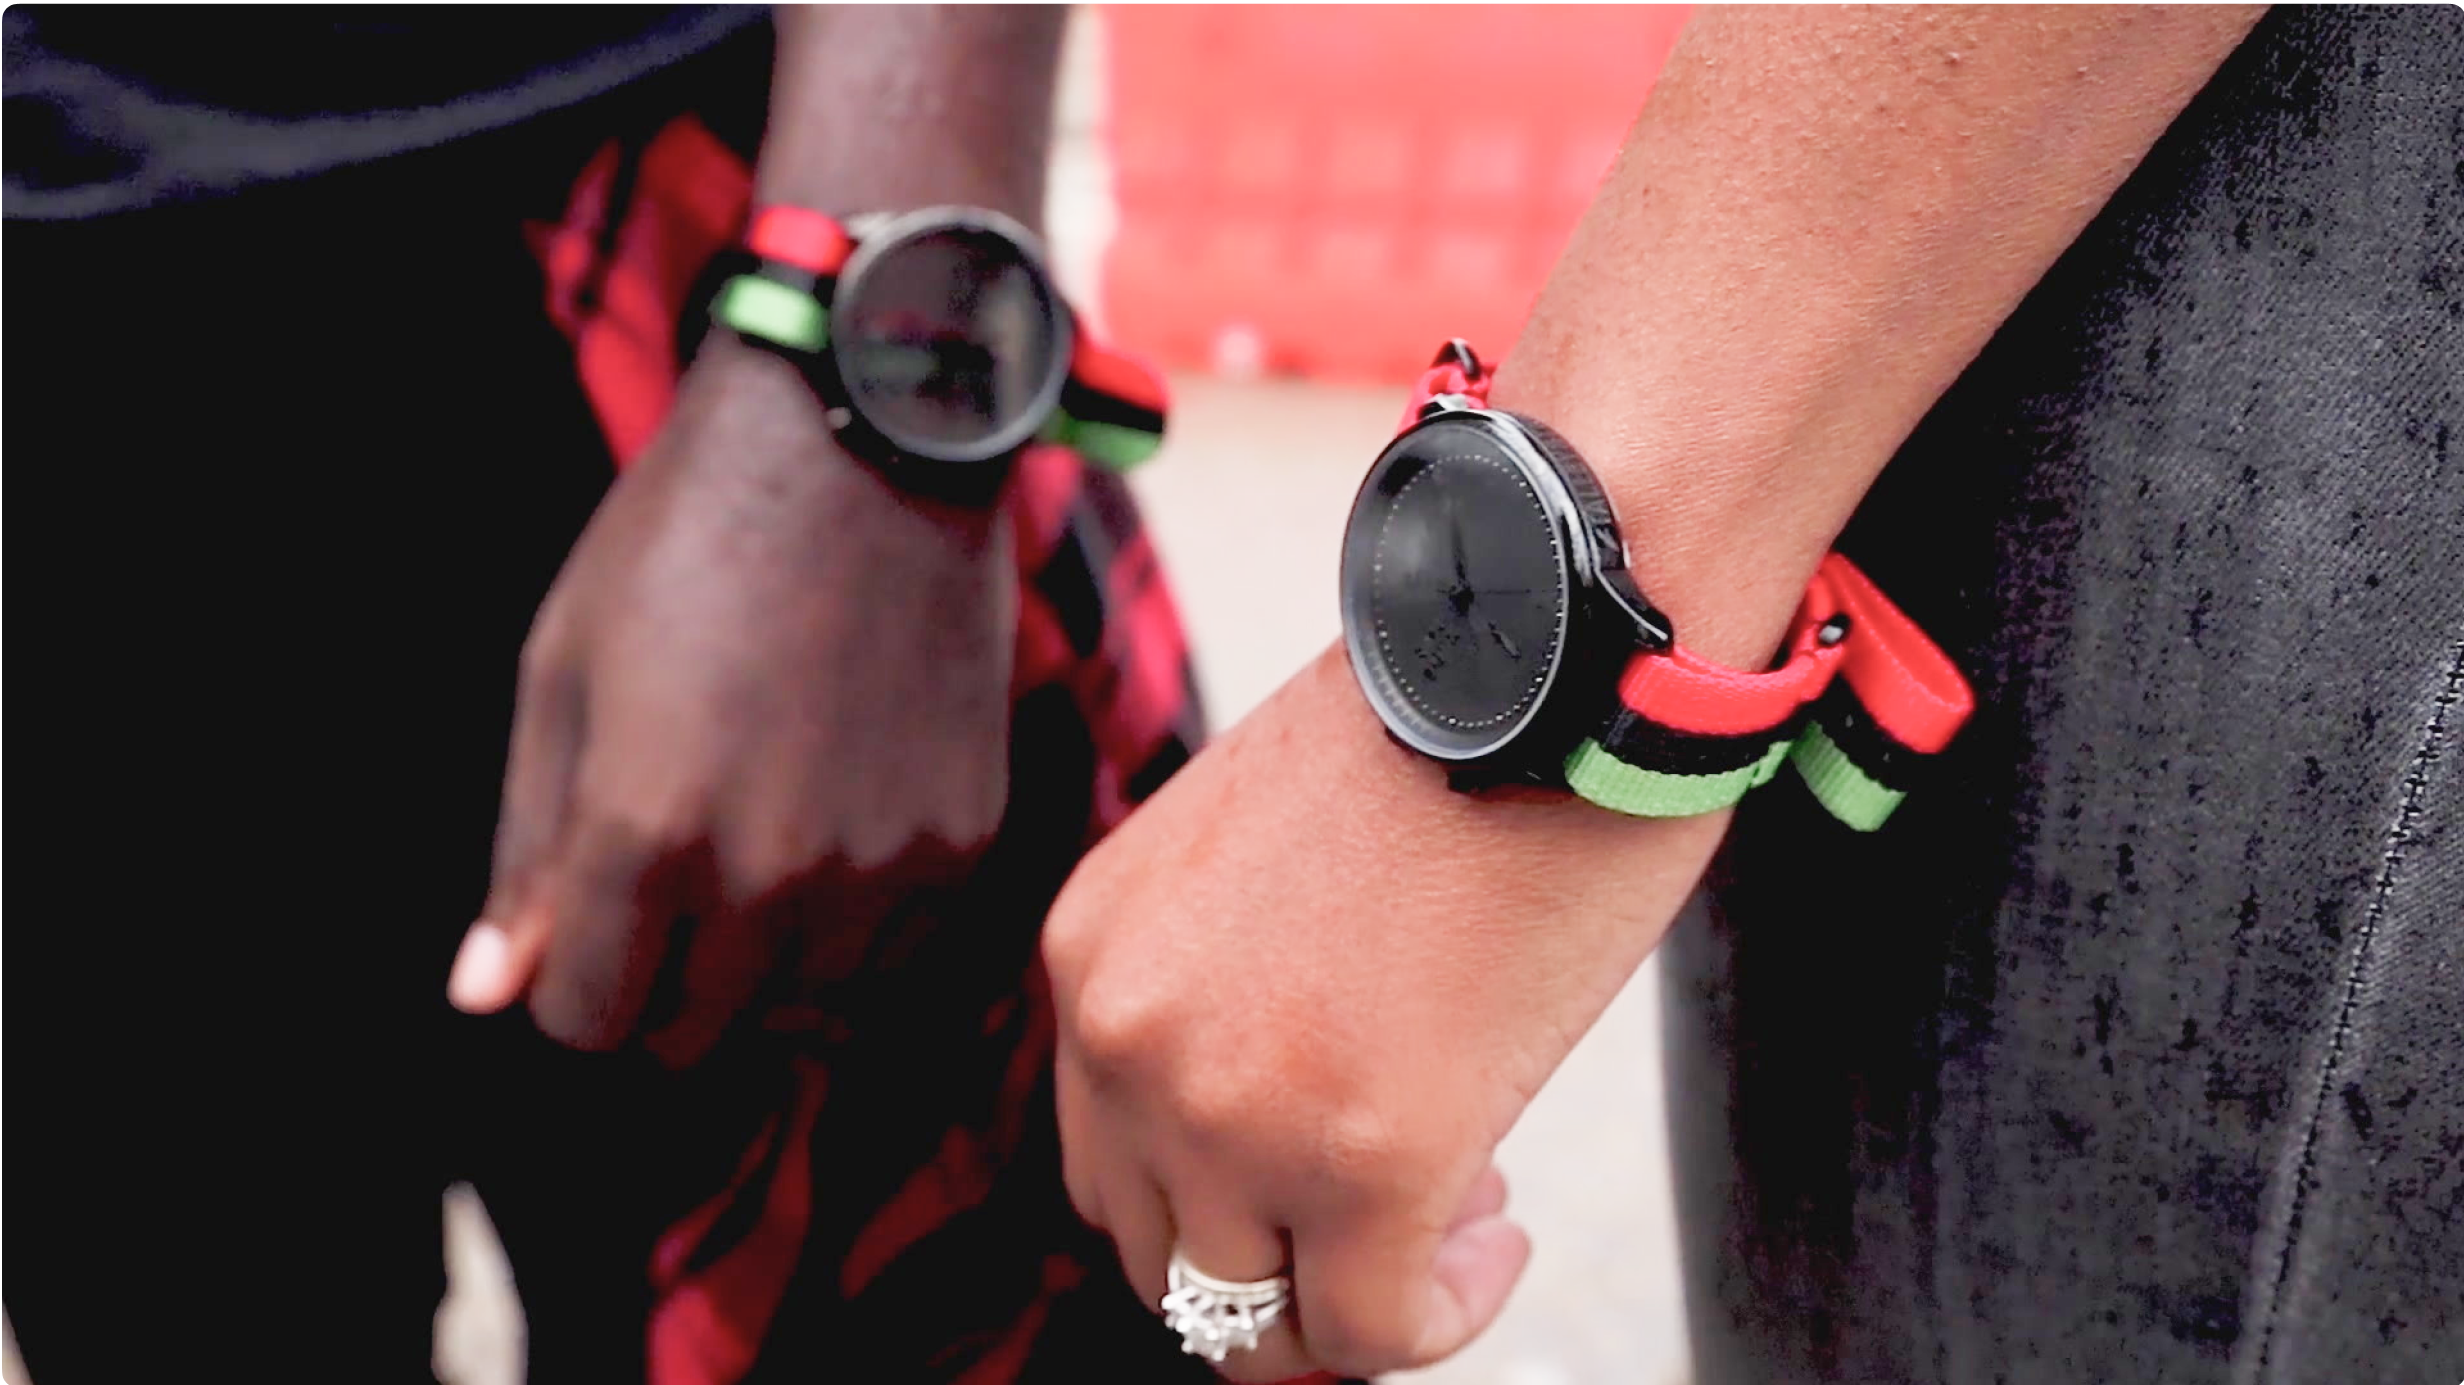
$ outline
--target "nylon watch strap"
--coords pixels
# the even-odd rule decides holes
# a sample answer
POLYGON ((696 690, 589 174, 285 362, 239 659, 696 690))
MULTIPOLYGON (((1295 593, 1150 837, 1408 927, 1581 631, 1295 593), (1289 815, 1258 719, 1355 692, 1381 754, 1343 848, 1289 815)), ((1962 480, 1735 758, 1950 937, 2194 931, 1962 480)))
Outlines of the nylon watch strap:
MULTIPOLYGON (((1880 827, 1902 803, 1922 763, 1946 746, 1974 709, 1969 685, 1946 655, 1847 558, 1832 552, 1819 565, 1789 629, 1783 663, 1763 673, 1730 669, 1676 648, 1637 652, 1619 679, 1617 708, 1564 761, 1563 776, 1574 793, 1603 808, 1647 818, 1695 816, 1733 807, 1748 793, 1792 767, 1827 813, 1849 827, 1866 832, 1880 827)), ((1406 428, 1440 395, 1460 396, 1484 407, 1493 373, 1459 340, 1441 350, 1404 415, 1406 428)))
POLYGON ((1692 816, 1728 808, 1787 768, 1793 768, 1825 811, 1852 829, 1879 829, 1904 799, 1919 764, 1944 748, 1972 711, 1972 698, 1964 679, 1941 651, 1843 555, 1824 558, 1791 625, 1784 663, 1765 673, 1746 673, 1700 659, 1681 649, 1637 653, 1618 682, 1618 706, 1601 729, 1571 752, 1564 767, 1569 788, 1598 805, 1638 816, 1692 816))
MULTIPOLYGON (((712 318, 741 334, 800 358, 817 357, 829 347, 829 305, 839 277, 853 251, 856 239, 833 217, 805 208, 769 205, 755 213, 744 248, 757 262, 755 269, 729 277, 712 302, 712 318)), ((1041 431, 1042 440, 1063 445, 1107 469, 1125 471, 1151 458, 1162 445, 1168 394, 1163 377, 1149 366, 1098 341, 1073 314, 1072 364, 1055 413, 1041 431)), ((883 221, 876 215, 853 219, 858 228, 883 221)))

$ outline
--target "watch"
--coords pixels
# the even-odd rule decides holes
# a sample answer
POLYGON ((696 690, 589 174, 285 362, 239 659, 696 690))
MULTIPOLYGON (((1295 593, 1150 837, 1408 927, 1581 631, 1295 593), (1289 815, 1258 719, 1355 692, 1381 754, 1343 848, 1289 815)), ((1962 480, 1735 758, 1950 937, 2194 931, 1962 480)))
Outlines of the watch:
POLYGON ((1920 765, 1945 747, 1973 709, 1969 686, 1948 657, 1843 555, 1828 554, 1811 579, 1775 666, 1759 672, 1727 668, 1691 654, 1633 579, 1614 508, 1579 453, 1542 422, 1485 406, 1491 371, 1459 340, 1442 349, 1407 413, 1404 429, 1375 461, 1353 504, 1342 547, 1340 599, 1346 649, 1358 685, 1394 741, 1445 766, 1458 790, 1525 782, 1568 790, 1606 809, 1646 817, 1690 817, 1726 808, 1791 765, 1825 810, 1852 829, 1878 829, 1904 798, 1920 765))
POLYGON ((997 495, 1018 450, 1037 440, 1062 443, 1101 465, 1123 470, 1150 457, 1162 442, 1166 394, 1159 374, 1096 341, 1055 290, 1035 236, 1010 219, 987 209, 950 206, 840 220, 806 208, 768 205, 753 216, 741 254, 729 265, 710 305, 711 320, 797 363, 826 406, 841 444, 903 485, 939 498, 979 504, 997 495))

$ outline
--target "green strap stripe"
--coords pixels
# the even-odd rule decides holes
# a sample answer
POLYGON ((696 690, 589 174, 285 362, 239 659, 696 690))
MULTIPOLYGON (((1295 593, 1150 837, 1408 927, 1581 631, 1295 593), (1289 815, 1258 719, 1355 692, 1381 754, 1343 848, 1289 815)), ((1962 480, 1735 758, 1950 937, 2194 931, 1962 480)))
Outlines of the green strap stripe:
POLYGON ((1839 821, 1858 831, 1874 831, 1882 825, 1906 796, 1904 792, 1885 787, 1863 772, 1818 723, 1810 724, 1795 745, 1790 760, 1818 801, 1839 821))
POLYGON ((1119 425, 1076 419, 1057 411, 1045 431, 1047 439, 1070 447, 1097 464, 1114 471, 1127 471, 1152 457, 1161 446, 1161 434, 1119 425))
POLYGON ((740 275, 728 281, 713 306, 713 316, 734 330, 761 338, 781 346, 805 352, 820 352, 827 344, 827 310, 816 297, 756 275, 740 275))
POLYGON ((1863 771, 1818 722, 1808 724, 1795 742, 1777 742, 1755 763, 1725 772, 1687 774, 1639 767, 1616 756, 1595 739, 1586 739, 1567 760, 1564 768, 1567 785, 1582 798, 1607 809, 1642 817, 1681 817, 1701 815, 1734 806, 1751 790, 1773 779, 1783 761, 1794 766, 1822 807, 1846 826, 1859 831, 1874 831, 1883 825, 1905 798, 1905 791, 1888 788, 1863 771))
MULTIPOLYGON (((731 329, 795 351, 818 354, 829 346, 827 308, 818 297, 760 275, 746 274, 729 278, 712 304, 712 317, 731 329)), ((1075 417, 1057 409, 1043 431, 1044 438, 1071 448, 1097 464, 1113 471, 1126 471, 1150 459, 1161 448, 1161 430, 1075 417)), ((920 377, 931 372, 930 353, 914 351, 912 361, 903 359, 891 348, 877 364, 886 372, 905 368, 920 377)), ((1147 413, 1123 405, 1124 416, 1143 420, 1147 413)))
POLYGON ((1626 814, 1647 817, 1689 817, 1714 812, 1737 804, 1747 792, 1773 778, 1791 751, 1789 742, 1775 742, 1757 762, 1731 770, 1707 774, 1683 774, 1639 768, 1614 756, 1595 739, 1587 739, 1566 759, 1565 778, 1574 792, 1596 805, 1626 814))

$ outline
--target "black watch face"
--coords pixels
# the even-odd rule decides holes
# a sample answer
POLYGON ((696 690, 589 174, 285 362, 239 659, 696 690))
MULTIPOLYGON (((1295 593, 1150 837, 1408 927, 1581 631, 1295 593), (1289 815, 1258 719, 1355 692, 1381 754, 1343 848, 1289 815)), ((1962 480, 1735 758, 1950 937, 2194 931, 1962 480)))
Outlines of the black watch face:
POLYGON ((1045 275, 1013 239, 990 229, 948 224, 897 238, 849 268, 834 297, 830 333, 832 353, 852 406, 900 451, 928 459, 973 462, 1008 451, 1030 438, 1051 410, 1068 367, 1067 323, 1045 275))
POLYGON ((1514 739, 1536 715, 1564 654, 1574 589, 1567 541, 1551 500, 1493 424, 1449 419, 1416 430, 1388 449, 1357 499, 1344 544, 1342 586, 1347 645, 1364 690, 1391 730, 1422 752, 1455 761, 1492 753, 1514 739))

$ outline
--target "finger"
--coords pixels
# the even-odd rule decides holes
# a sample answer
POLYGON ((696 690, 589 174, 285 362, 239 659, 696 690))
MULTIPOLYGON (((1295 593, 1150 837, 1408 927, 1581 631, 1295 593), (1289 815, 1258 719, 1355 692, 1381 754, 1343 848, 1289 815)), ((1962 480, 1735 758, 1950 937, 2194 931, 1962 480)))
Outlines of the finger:
POLYGON ((503 919, 483 918, 468 931, 457 954, 447 984, 448 1000, 459 1009, 472 1014, 490 1014, 504 1009, 522 994, 535 972, 548 935, 548 919, 543 909, 529 908, 503 919))
MULTIPOLYGON (((1230 1192, 1230 1181, 1193 1176, 1176 1179, 1168 1202, 1176 1241, 1162 1249, 1166 1260, 1176 1248, 1189 1265, 1214 1278, 1235 1281, 1259 1281, 1290 1273, 1284 1238, 1247 1200, 1230 1192)), ((1273 1382, 1307 1374, 1316 1368, 1303 1354, 1303 1338, 1295 1333, 1288 1304, 1283 1315, 1260 1332, 1254 1349, 1231 1351, 1215 1368, 1231 1379, 1244 1382, 1273 1382)), ((1160 1260, 1153 1275, 1159 1285, 1166 1279, 1160 1260)), ((1153 1304, 1164 1291, 1160 1286, 1147 1300, 1153 1304)))
POLYGON ((1074 1045, 1065 1038, 1058 1043, 1055 1055, 1055 1108, 1065 1190, 1079 1215, 1098 1230, 1111 1231, 1102 1207, 1098 1169, 1104 1147, 1099 1144, 1092 1119, 1094 1099, 1074 1045))
POLYGON ((674 962, 678 978, 672 993, 673 1011, 662 1006, 654 1032, 647 1036, 648 1046, 669 1067, 687 1066, 711 1050, 739 1017, 749 1012, 758 993, 777 976, 781 950, 800 913, 820 906, 821 901, 807 900, 796 903, 765 902, 697 922, 683 941, 683 955, 674 962))
POLYGON ((537 868, 552 854, 563 833, 582 736, 581 698, 578 679, 561 664, 539 662, 528 650, 518 691, 493 854, 489 897, 458 953, 446 984, 449 1002, 470 1013, 491 1013, 509 1006, 527 987, 546 938, 546 917, 524 907, 537 868))
POLYGON ((1296 1249, 1295 1283, 1301 1299, 1299 1325, 1309 1354, 1322 1365, 1348 1374, 1368 1376, 1432 1364, 1463 1348, 1493 1321, 1528 1259, 1529 1241, 1521 1229, 1497 1213, 1475 1217, 1449 1229, 1426 1208, 1348 1218, 1315 1229, 1296 1249))
POLYGON ((1452 1229, 1441 1244, 1434 1269, 1433 1303, 1452 1305, 1451 1313, 1434 1314, 1434 1332, 1426 1336, 1421 1360, 1433 1362, 1447 1358, 1471 1343, 1495 1321, 1528 1263, 1531 1251, 1529 1233, 1503 1215, 1490 1215, 1452 1229))
POLYGON ((552 856, 563 835, 584 736, 583 695, 579 668, 537 660, 526 651, 508 747, 504 788, 493 848, 489 905, 511 905, 534 870, 552 856))
POLYGON ((1474 1183, 1447 1229, 1450 1233, 1472 1222, 1497 1215, 1505 1208, 1508 1196, 1508 1187, 1501 1168, 1492 1163, 1474 1183))
POLYGON ((1163 1265, 1171 1244, 1172 1225, 1165 1197, 1153 1180, 1142 1175, 1105 1177, 1096 1195, 1106 1219, 1105 1229, 1112 1238, 1131 1290, 1152 1316, 1160 1315, 1159 1303, 1165 1292, 1163 1265))
POLYGON ((721 804, 708 824, 708 850, 695 857, 689 897, 705 907, 677 940, 678 950, 657 1000, 646 1045, 670 1067, 687 1066, 715 1047, 738 1020, 758 1016, 766 992, 811 994, 791 964, 790 948, 842 935, 842 920, 869 907, 861 883, 824 870, 826 844, 779 836, 780 824, 806 821, 811 816, 800 807, 782 807, 783 818, 746 806, 755 800, 738 793, 733 809, 721 804))
POLYGON ((541 1030, 557 1040, 588 1051, 613 1049, 632 1032, 657 974, 677 905, 673 856, 649 832, 611 819, 596 818, 577 823, 532 893, 544 918, 544 947, 530 989, 530 1009, 541 1030))

